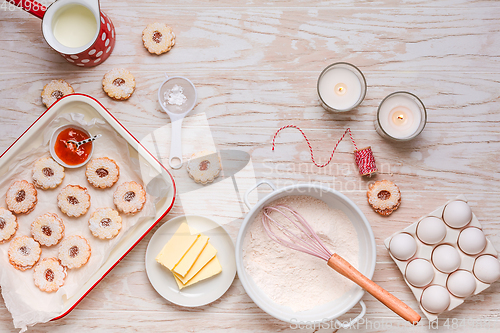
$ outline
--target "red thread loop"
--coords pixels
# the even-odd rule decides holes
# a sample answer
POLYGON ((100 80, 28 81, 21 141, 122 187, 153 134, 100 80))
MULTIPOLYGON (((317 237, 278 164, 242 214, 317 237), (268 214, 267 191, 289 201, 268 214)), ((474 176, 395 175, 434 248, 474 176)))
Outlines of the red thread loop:
POLYGON ((326 166, 330 163, 337 148, 339 144, 343 139, 348 132, 352 143, 355 149, 354 153, 355 161, 358 167, 359 171, 362 176, 369 175, 373 173, 377 172, 375 161, 371 147, 367 147, 362 149, 358 149, 352 135, 350 128, 347 128, 341 138, 339 139, 334 147, 329 159, 326 163, 319 165, 315 160, 312 146, 311 146, 310 142, 304 132, 298 127, 294 125, 286 125, 277 130, 277 131, 273 137, 272 148, 274 152, 275 146, 275 140, 280 131, 287 128, 294 128, 300 131, 307 143, 309 148, 312 162, 318 167, 322 168, 326 166))

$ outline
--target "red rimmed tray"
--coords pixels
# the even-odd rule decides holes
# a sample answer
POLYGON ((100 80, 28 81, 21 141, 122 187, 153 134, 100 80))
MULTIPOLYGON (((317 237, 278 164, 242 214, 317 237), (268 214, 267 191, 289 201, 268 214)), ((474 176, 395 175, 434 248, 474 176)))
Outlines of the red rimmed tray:
POLYGON ((67 113, 82 113, 87 121, 96 118, 104 121, 109 125, 123 138, 127 141, 131 157, 136 158, 147 167, 149 172, 155 172, 157 177, 161 177, 170 187, 169 192, 156 203, 156 215, 149 220, 136 224, 120 242, 114 247, 105 263, 91 277, 73 296, 65 301, 63 312, 52 320, 60 319, 72 311, 79 302, 101 281, 142 239, 172 208, 175 200, 176 188, 173 178, 166 168, 105 108, 99 101, 90 96, 82 94, 73 94, 61 98, 48 109, 0 156, 0 177, 7 172, 11 159, 41 145, 43 141, 43 130, 54 118, 67 113))

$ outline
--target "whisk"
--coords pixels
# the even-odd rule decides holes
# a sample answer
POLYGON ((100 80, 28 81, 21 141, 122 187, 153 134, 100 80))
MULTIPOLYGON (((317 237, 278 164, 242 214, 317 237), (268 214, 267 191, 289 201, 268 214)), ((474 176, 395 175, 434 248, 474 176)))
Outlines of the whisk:
POLYGON ((329 266, 364 289, 394 312, 404 319, 415 325, 420 321, 421 317, 412 309, 396 297, 366 277, 344 259, 336 253, 332 253, 323 243, 307 221, 297 212, 288 206, 280 204, 275 206, 266 206, 263 210, 263 216, 262 221, 265 231, 271 239, 284 246, 307 254, 315 256, 326 261, 329 266), (295 232, 272 217, 271 216, 272 211, 280 214, 286 218, 295 232), (282 236, 278 236, 272 229, 277 229, 282 236))

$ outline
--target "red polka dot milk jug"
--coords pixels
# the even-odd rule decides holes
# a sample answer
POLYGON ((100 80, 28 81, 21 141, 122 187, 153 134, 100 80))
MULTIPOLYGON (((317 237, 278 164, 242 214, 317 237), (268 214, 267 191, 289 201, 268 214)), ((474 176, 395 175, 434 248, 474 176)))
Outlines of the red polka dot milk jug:
POLYGON ((48 8, 33 0, 7 0, 11 3, 21 7, 26 11, 42 19, 42 28, 43 36, 50 47, 59 53, 69 62, 80 67, 91 67, 96 66, 105 61, 111 53, 115 44, 115 30, 112 22, 107 15, 100 11, 99 0, 58 0, 51 4, 48 8))

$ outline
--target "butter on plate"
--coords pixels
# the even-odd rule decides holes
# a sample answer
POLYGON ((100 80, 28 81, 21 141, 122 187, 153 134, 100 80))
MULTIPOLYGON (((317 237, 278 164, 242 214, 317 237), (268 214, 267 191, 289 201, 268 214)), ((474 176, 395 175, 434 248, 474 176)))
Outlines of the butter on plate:
POLYGON ((204 250, 208 243, 209 237, 204 235, 200 235, 200 236, 185 254, 182 258, 177 264, 172 271, 177 275, 185 277, 199 257, 204 250))
POLYGON ((222 272, 222 268, 218 259, 217 256, 214 256, 196 275, 185 284, 183 284, 179 278, 174 274, 174 277, 177 283, 180 290, 184 288, 206 279, 216 275, 222 272))
POLYGON ((181 260, 188 251, 194 244, 200 236, 199 232, 193 235, 187 223, 183 222, 169 241, 165 245, 161 251, 156 257, 156 261, 172 271, 181 260))

